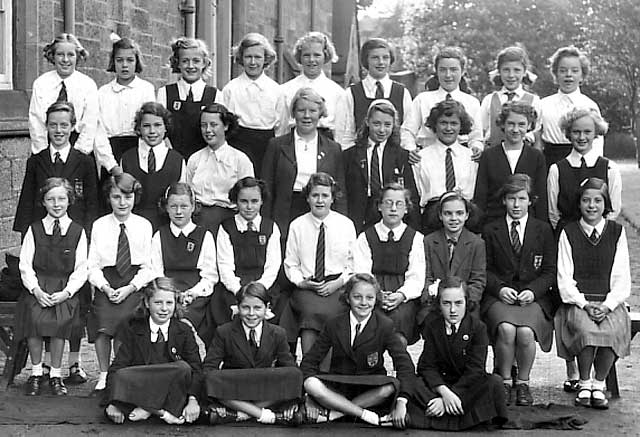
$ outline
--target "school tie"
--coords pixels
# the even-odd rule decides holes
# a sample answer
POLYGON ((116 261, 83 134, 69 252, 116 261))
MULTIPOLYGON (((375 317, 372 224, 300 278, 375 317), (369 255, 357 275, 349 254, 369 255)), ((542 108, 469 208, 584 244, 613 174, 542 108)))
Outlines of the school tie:
POLYGON ((452 260, 456 245, 457 245, 457 241, 455 239, 451 238, 447 238, 447 242, 449 253, 449 265, 451 264, 451 260, 452 260))
POLYGON ((393 230, 389 230, 388 235, 388 237, 387 242, 391 243, 394 242, 394 234, 393 230))
POLYGON ((505 92, 505 94, 507 97, 507 102, 511 102, 513 101, 516 94, 515 92, 505 92))
POLYGON ((247 230, 253 232, 257 231, 256 230, 255 223, 254 225, 253 221, 248 221, 247 224, 247 230))
POLYGON ((375 143, 373 148, 371 160, 370 173, 370 189, 372 197, 377 197, 380 191, 381 187, 381 181, 379 167, 379 160, 378 151, 379 143, 375 143))
POLYGON ((131 258, 129 242, 127 237, 125 224, 121 222, 120 227, 120 232, 118 240, 117 254, 116 259, 116 270, 121 277, 124 278, 126 277, 131 268, 131 258))
POLYGON ((162 343, 166 342, 166 340, 161 329, 160 328, 157 330, 157 334, 156 343, 162 343))
POLYGON ((251 348, 254 355, 254 357, 258 350, 258 347, 256 339, 256 334, 255 329, 250 329, 249 336, 249 343, 251 348))
POLYGON ((380 81, 376 81, 376 86, 375 99, 383 99, 384 97, 384 90, 380 81))
POLYGON ((453 99, 450 93, 447 93, 445 99, 447 101, 453 100, 453 99))
POLYGON ((317 281, 323 281, 325 274, 325 226, 323 222, 321 222, 318 236, 316 249, 315 270, 315 274, 314 279, 317 281))
POLYGON ((56 152, 54 156, 54 172, 57 177, 61 176, 64 165, 64 164, 61 158, 60 152, 56 152))
POLYGON ((355 329, 355 333, 352 344, 352 348, 355 344, 356 340, 358 337, 360 333, 361 328, 361 324, 359 323, 357 323, 355 329))
POLYGON ((54 222, 52 233, 52 238, 53 236, 54 241, 59 241, 61 238, 61 231, 59 219, 55 219, 54 222))
POLYGON ((450 335, 451 337, 455 336, 457 332, 455 324, 450 324, 451 333, 450 335))
POLYGON ((455 188, 456 182, 455 174, 452 157, 452 151, 449 146, 446 150, 445 164, 446 186, 446 191, 451 191, 455 188))
POLYGON ((189 90, 187 97, 186 102, 189 103, 194 101, 194 99, 192 91, 192 87, 190 85, 189 90))
POLYGON ((599 236, 598 231, 594 228, 589 238, 593 244, 597 243, 599 236))
POLYGON ((156 172, 156 162, 155 155, 153 147, 151 147, 147 158, 148 174, 150 175, 156 172))
POLYGON ((511 224, 510 237, 513 250, 517 257, 518 255, 519 257, 521 250, 521 245, 519 236, 517 228, 520 224, 520 222, 516 220, 514 220, 511 224))
POLYGON ((64 81, 62 81, 61 84, 61 88, 58 96, 56 102, 64 102, 68 101, 67 91, 66 86, 64 81))

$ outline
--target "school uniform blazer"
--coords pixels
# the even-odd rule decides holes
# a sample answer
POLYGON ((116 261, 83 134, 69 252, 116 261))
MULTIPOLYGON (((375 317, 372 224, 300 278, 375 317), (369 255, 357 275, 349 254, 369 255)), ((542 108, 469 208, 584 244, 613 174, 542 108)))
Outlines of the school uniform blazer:
POLYGON ((245 369, 279 367, 295 367, 296 363, 290 352, 285 329, 281 327, 264 321, 259 347, 255 359, 248 342, 240 319, 237 318, 217 328, 204 361, 204 372, 223 369, 245 369))
POLYGON ((426 265, 426 277, 424 297, 428 287, 438 279, 442 279, 452 275, 458 276, 466 282, 468 287, 469 298, 479 304, 482 298, 486 284, 486 261, 485 242, 478 236, 464 227, 456 245, 450 267, 449 266, 449 250, 444 231, 440 230, 431 233, 424 238, 426 265))
MULTIPOLYGON (((500 191, 507 178, 512 174, 509 162, 502 146, 493 146, 485 149, 480 160, 475 188, 474 201, 480 210, 489 216, 489 222, 505 214, 500 191)), ((546 221, 548 217, 547 192, 547 169, 544 156, 540 151, 525 143, 515 168, 515 173, 523 173, 529 175, 533 180, 533 195, 538 197, 531 210, 536 218, 546 221)))
MULTIPOLYGON (((109 368, 107 379, 107 389, 114 374, 119 370, 126 367, 148 365, 152 347, 148 317, 131 319, 128 323, 121 325, 116 336, 122 343, 113 362, 109 368)), ((174 318, 170 323, 166 344, 169 356, 172 362, 182 360, 189 364, 192 370, 192 378, 188 393, 200 399, 203 385, 202 365, 197 344, 191 329, 186 323, 174 318)))
POLYGON ((481 314, 485 313, 493 303, 499 300, 500 289, 504 286, 512 287, 518 291, 529 289, 534 293, 536 301, 541 307, 547 317, 551 319, 555 311, 555 307, 550 290, 555 284, 556 279, 557 247, 551 228, 548 223, 534 218, 529 215, 526 226, 519 262, 513 253, 506 218, 499 219, 485 226, 483 236, 486 244, 487 256, 487 284, 481 305, 481 314))
POLYGON ((472 314, 467 313, 460 324, 456 336, 451 340, 447 337, 445 329, 445 322, 441 314, 429 319, 423 330, 424 348, 418 362, 417 375, 421 377, 429 389, 434 392, 439 385, 446 385, 462 399, 465 392, 471 389, 486 377, 485 366, 488 345, 489 341, 485 324, 472 314))
MULTIPOLYGON (((75 194, 75 203, 68 206, 68 213, 71 218, 83 226, 89 235, 91 226, 98 215, 98 188, 96 164, 92 158, 71 147, 63 169, 61 177, 68 179, 75 194)), ((24 233, 32 222, 42 219, 46 215, 46 211, 39 199, 39 189, 43 186, 46 179, 55 176, 54 165, 51 160, 49 147, 28 158, 25 175, 14 222, 13 231, 24 233)))
POLYGON ((396 376, 400 383, 400 395, 408 396, 415 381, 415 369, 410 357, 393 327, 393 321, 386 316, 373 312, 369 320, 352 347, 350 343, 351 337, 349 311, 328 321, 312 347, 304 356, 300 365, 304 379, 320 373, 319 367, 330 348, 333 348, 330 369, 330 373, 342 375, 386 375, 383 353, 388 351, 393 360, 396 376))
MULTIPOLYGON (((271 196, 265 200, 262 211, 265 216, 273 219, 278 225, 284 237, 293 217, 289 217, 294 183, 297 175, 297 163, 295 153, 295 143, 293 130, 288 134, 274 138, 269 142, 263 162, 262 177, 266 183, 271 196)), ((334 178, 342 192, 334 201, 334 210, 346 215, 345 175, 340 145, 318 133, 318 145, 317 172, 326 172, 334 178)))
MULTIPOLYGON (((368 172, 367 148, 368 144, 366 139, 364 143, 359 143, 343 152, 343 160, 345 168, 345 178, 348 183, 346 188, 348 207, 348 215, 360 229, 365 218, 368 194, 369 177, 368 172)), ((395 181, 399 175, 403 178, 405 187, 409 190, 414 208, 407 215, 411 225, 415 228, 419 221, 419 198, 413 174, 412 166, 408 162, 409 152, 401 147, 390 138, 385 145, 382 158, 382 185, 395 181)))

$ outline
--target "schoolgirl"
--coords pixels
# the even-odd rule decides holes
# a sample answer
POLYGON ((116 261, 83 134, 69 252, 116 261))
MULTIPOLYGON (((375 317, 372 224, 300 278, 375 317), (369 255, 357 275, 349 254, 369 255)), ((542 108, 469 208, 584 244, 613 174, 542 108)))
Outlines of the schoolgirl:
POLYGON ((87 243, 84 230, 81 225, 70 218, 67 213, 68 206, 74 201, 74 189, 66 179, 56 177, 46 178, 40 190, 40 200, 48 213, 45 217, 34 222, 28 229, 22 243, 19 266, 23 285, 28 292, 21 295, 16 309, 17 323, 14 342, 26 338, 32 363, 31 375, 26 383, 26 395, 40 395, 43 382, 43 372, 42 353, 43 337, 49 337, 51 355, 51 367, 49 377, 49 383, 52 395, 67 395, 67 390, 61 377, 61 365, 65 339, 70 339, 74 322, 79 316, 79 301, 77 293, 87 280, 87 243))
POLYGON ((346 281, 353 270, 353 249, 356 238, 355 229, 351 220, 341 214, 330 209, 340 189, 332 177, 326 173, 314 173, 303 190, 311 211, 294 220, 291 224, 285 250, 284 271, 288 279, 294 286, 288 306, 281 317, 280 324, 287 329, 290 342, 295 342, 300 334, 303 355, 308 352, 328 318, 347 310, 340 298, 346 281))
POLYGON ((264 285, 258 282, 248 282, 238 293, 238 317, 218 328, 208 349, 204 364, 206 379, 207 395, 212 402, 207 413, 210 424, 241 421, 253 418, 262 424, 284 423, 299 424, 303 421, 298 409, 298 403, 302 396, 302 374, 289 350, 286 333, 282 327, 268 323, 266 319, 270 303, 269 294, 264 285))
POLYGON ((408 394, 415 384, 415 369, 403 343, 396 334, 391 320, 375 311, 376 297, 381 291, 376 279, 369 274, 359 273, 351 277, 345 287, 344 298, 350 307, 349 311, 331 318, 312 347, 303 358, 300 367, 303 373, 305 390, 308 395, 306 406, 307 420, 314 422, 332 421, 345 416, 351 416, 373 425, 404 427, 408 394), (383 356, 387 351, 393 360, 396 377, 387 376, 383 356), (319 366, 330 348, 332 352, 329 373, 321 373, 319 366))
POLYGON ((169 134, 172 147, 187 160, 195 152, 202 148, 205 144, 199 129, 199 116, 201 107, 215 103, 223 103, 222 94, 214 87, 208 85, 204 82, 211 74, 211 57, 204 41, 186 37, 180 37, 171 44, 172 54, 169 60, 172 73, 179 73, 180 77, 177 82, 159 88, 156 100, 172 113, 173 127, 169 134))
POLYGON ((529 386, 529 375, 535 359, 537 342, 543 351, 548 352, 552 344, 552 323, 555 307, 551 294, 555 284, 556 266, 556 243, 549 225, 545 222, 531 216, 528 212, 532 196, 533 181, 526 174, 514 174, 508 178, 501 190, 501 196, 506 209, 506 216, 487 225, 483 232, 487 253, 487 284, 481 305, 481 315, 487 326, 489 336, 494 347, 496 371, 503 379, 507 405, 511 403, 511 368, 515 360, 518 372, 513 381, 516 392, 515 404, 521 406, 533 405, 533 399, 529 386))
POLYGON ((218 266, 221 285, 215 290, 212 307, 214 319, 218 325, 231 321, 231 306, 237 303, 236 297, 242 287, 253 281, 260 283, 268 290, 271 297, 277 294, 277 279, 282 262, 281 239, 279 228, 275 222, 261 215, 262 200, 269 196, 264 181, 251 177, 246 177, 236 182, 230 191, 229 198, 238 208, 238 214, 223 221, 217 235, 218 266))
MULTIPOLYGON (((499 126, 498 122, 504 104, 518 102, 533 107, 538 115, 540 112, 540 97, 524 89, 524 85, 531 86, 535 80, 535 75, 529 70, 530 64, 528 55, 524 48, 517 46, 510 46, 500 51, 497 56, 496 63, 496 72, 490 72, 489 75, 495 74, 492 82, 500 89, 484 97, 481 104, 481 115, 484 141, 487 146, 499 146, 505 138, 504 124, 499 126)), ((535 121, 531 122, 526 138, 533 144, 534 139, 533 130, 538 127, 535 121)))
POLYGON ((397 123, 401 124, 407 118, 412 108, 412 99, 409 90, 402 84, 393 80, 389 76, 390 67, 395 61, 395 50, 389 42, 380 38, 373 38, 366 41, 363 45, 360 52, 360 65, 368 71, 364 79, 350 86, 345 92, 339 103, 339 112, 336 129, 336 141, 341 144, 344 151, 357 143, 357 132, 367 117, 371 103, 375 100, 383 99, 389 101, 397 112, 397 123))
POLYGON ((155 93, 153 85, 149 82, 138 77, 144 67, 141 50, 136 42, 129 38, 122 38, 112 33, 112 49, 106 71, 115 73, 115 79, 99 88, 98 93, 99 113, 97 141, 108 141, 112 154, 108 162, 101 162, 102 166, 107 170, 113 171, 113 167, 119 164, 122 156, 127 150, 135 148, 138 144, 138 136, 136 132, 134 121, 136 113, 143 104, 155 100, 155 93))
MULTIPOLYGON (((381 217, 378 207, 378 201, 381 187, 389 183, 399 183, 408 190, 413 204, 418 205, 418 194, 408 152, 400 146, 398 112, 391 102, 383 99, 373 100, 368 108, 365 119, 359 130, 356 145, 343 152, 343 161, 345 169, 345 180, 349 181, 345 188, 347 200, 347 214, 353 221, 358 232, 378 222, 381 217)), ((405 211, 406 222, 415 229, 419 224, 419 209, 405 211)))
POLYGON ((451 191, 442 195, 438 204, 438 215, 442 224, 442 228, 425 236, 424 240, 426 269, 426 278, 421 300, 421 307, 417 315, 417 323, 421 331, 426 319, 437 305, 436 299, 438 290, 438 285, 441 281, 450 276, 455 276, 465 281, 468 300, 474 303, 473 308, 477 316, 477 309, 482 298, 486 283, 486 256, 485 243, 479 236, 468 230, 465 226, 471 213, 470 204, 458 191, 451 191))
POLYGON ((124 172, 129 173, 141 183, 143 188, 141 197, 134 207, 134 212, 150 221, 155 231, 166 222, 166 218, 162 213, 158 206, 168 186, 173 183, 186 181, 186 166, 183 157, 174 149, 169 148, 165 141, 167 131, 171 129, 171 113, 160 104, 155 102, 146 102, 136 112, 134 122, 134 129, 139 138, 137 148, 130 149, 123 153, 121 160, 121 166, 124 172))
POLYGON ((284 100, 280 91, 279 84, 265 74, 265 70, 269 68, 276 60, 276 53, 271 44, 266 37, 258 33, 247 33, 234 50, 234 61, 244 69, 241 74, 227 83, 222 91, 224 103, 230 111, 238 115, 238 128, 230 141, 231 145, 249 156, 254 166, 254 173, 259 177, 261 172, 263 159, 267 144, 274 136, 280 122, 279 116, 284 110, 284 100))
MULTIPOLYGON (((550 166, 568 155, 572 146, 565 134, 560 122, 564 114, 577 107, 584 107, 589 108, 600 114, 599 104, 580 92, 580 86, 587 77, 590 67, 590 61, 584 52, 574 46, 567 46, 557 49, 550 59, 550 69, 558 86, 558 93, 542 98, 540 104, 540 129, 536 138, 536 147, 544 152, 546 164, 550 166)), ((595 140, 594 148, 596 156, 603 156, 604 138, 600 134, 595 140)))
POLYGON ((424 340, 424 347, 418 363, 417 372, 419 378, 408 406, 410 427, 451 431, 465 430, 481 423, 491 421, 497 424, 506 422, 507 414, 501 380, 497 375, 487 374, 485 370, 488 342, 486 327, 472 312, 474 303, 469 299, 465 282, 458 277, 450 276, 439 282, 435 317, 429 317, 422 333, 424 340))
POLYGON ((190 327, 179 320, 180 310, 179 298, 181 291, 172 279, 159 276, 142 289, 143 298, 140 315, 126 322, 119 328, 117 335, 121 344, 109 369, 107 384, 105 415, 116 424, 122 424, 127 419, 133 422, 146 420, 152 415, 157 416, 168 424, 177 425, 194 422, 200 415, 199 403, 202 380, 202 366, 197 346, 190 327))
POLYGON ((630 355, 630 319, 624 303, 630 294, 630 266, 625 227, 606 218, 611 208, 607 185, 601 178, 589 178, 580 185, 578 195, 581 217, 578 221, 567 224, 561 233, 558 248, 558 289, 563 303, 554 318, 558 355, 566 360, 577 358, 580 377, 578 394, 575 400, 576 405, 602 409, 609 408, 605 393, 605 379, 617 359, 630 355))
MULTIPOLYGON (((112 213, 104 216, 94 222, 88 259, 89 281, 96 288, 88 323, 89 341, 94 342, 100 371, 100 375, 95 388, 97 392, 105 390, 113 337, 119 324, 133 315, 141 299, 141 293, 137 292, 155 277, 150 258, 152 234, 151 224, 144 218, 131 212, 142 191, 142 186, 134 177, 127 173, 117 176, 111 176, 104 185, 105 194, 110 202, 112 213)), ((117 352, 118 342, 114 340, 114 346, 117 352)))
POLYGON ((358 236, 354 252, 354 271, 361 273, 371 273, 377 280, 382 292, 378 299, 379 309, 394 321, 394 326, 405 344, 414 344, 419 338, 415 323, 419 300, 425 284, 425 253, 423 243, 423 235, 407 225, 402 221, 405 214, 412 206, 408 191, 399 184, 391 183, 383 187, 377 204, 383 219, 358 236))
POLYGON ((214 327, 210 310, 210 297, 218 280, 218 272, 216 268, 216 246, 212 234, 204 228, 193 223, 192 217, 196 210, 196 201, 192 190, 186 183, 176 182, 169 186, 162 197, 161 206, 169 217, 170 223, 160 227, 153 235, 151 261, 156 275, 171 278, 180 292, 180 301, 182 308, 182 315, 193 327, 206 346, 211 339, 214 327))
POLYGON ((539 220, 547 221, 546 187, 547 169, 543 154, 533 147, 526 137, 527 133, 535 126, 536 112, 532 105, 519 101, 503 105, 494 124, 495 130, 499 129, 502 133, 502 142, 494 147, 487 148, 481 157, 479 163, 474 195, 474 201, 479 210, 483 212, 483 222, 486 224, 504 216, 505 210, 504 205, 500 197, 500 190, 510 176, 517 173, 527 174, 531 179, 532 184, 531 213, 539 220))

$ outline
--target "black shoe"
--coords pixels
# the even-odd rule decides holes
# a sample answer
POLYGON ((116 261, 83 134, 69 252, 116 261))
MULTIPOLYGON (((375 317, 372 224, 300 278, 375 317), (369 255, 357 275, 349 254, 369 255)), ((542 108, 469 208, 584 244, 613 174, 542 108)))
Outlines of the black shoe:
POLYGON ((305 418, 302 410, 299 406, 294 413, 291 419, 285 419, 283 412, 276 412, 275 415, 276 420, 275 421, 275 425, 283 425, 296 427, 304 423, 305 418))
POLYGON ((564 381, 563 386, 563 390, 566 392, 571 393, 575 393, 579 391, 579 380, 569 380, 569 379, 564 381))
POLYGON ((51 394, 55 396, 63 396, 67 395, 67 389, 63 382, 61 377, 51 377, 49 381, 50 388, 51 390, 51 394))
POLYGON ((43 369, 42 382, 43 384, 49 381, 50 373, 51 368, 49 365, 43 364, 43 369))
POLYGON ((69 376, 63 380, 66 385, 79 385, 87 382, 87 376, 83 369, 79 365, 78 363, 74 363, 69 369, 69 376))
POLYGON ((507 406, 511 405, 511 400, 512 396, 511 389, 512 388, 510 384, 506 383, 503 383, 503 386, 505 398, 505 403, 507 406))
POLYGON ((35 396, 40 394, 42 382, 42 376, 30 376, 26 384, 25 391, 26 396, 35 396))
POLYGON ((516 387, 516 406, 529 406, 533 405, 533 398, 530 392, 529 385, 527 384, 518 384, 516 387))
POLYGON ((209 424, 211 425, 215 425, 229 423, 235 423, 237 420, 237 416, 236 412, 227 408, 225 416, 220 416, 215 408, 209 408, 208 414, 209 424))
POLYGON ((591 408, 605 410, 609 408, 608 404, 608 400, 606 398, 606 394, 602 391, 597 389, 593 389, 592 394, 590 400, 590 404, 591 408), (601 393, 604 395, 604 399, 596 398, 592 395, 597 392, 597 393, 601 393))

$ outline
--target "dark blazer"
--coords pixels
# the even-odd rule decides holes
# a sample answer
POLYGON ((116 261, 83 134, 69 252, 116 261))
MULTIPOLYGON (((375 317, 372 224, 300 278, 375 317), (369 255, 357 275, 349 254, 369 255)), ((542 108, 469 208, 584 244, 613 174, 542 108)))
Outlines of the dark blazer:
MULTIPOLYGON (((148 365, 152 346, 148 318, 142 318, 138 317, 121 326, 117 334, 117 339, 122 342, 114 360, 109 368, 107 379, 107 387, 111 386, 110 381, 118 370, 126 367, 148 365)), ((200 398, 203 382, 201 361, 197 344, 191 329, 186 323, 174 318, 170 323, 166 345, 172 361, 184 360, 192 368, 192 378, 191 385, 188 389, 189 394, 200 398)))
MULTIPOLYGON (((284 239, 287 235, 289 224, 294 219, 290 215, 293 188, 297 172, 297 163, 295 153, 294 135, 293 130, 288 134, 274 138, 270 141, 265 154, 261 176, 266 183, 270 194, 269 198, 265 199, 262 211, 264 216, 271 218, 278 224, 284 239)), ((318 146, 317 171, 327 173, 333 177, 342 191, 334 201, 333 209, 346 215, 345 179, 341 148, 339 144, 327 138, 323 135, 318 134, 318 146)))
POLYGON ((444 317, 439 313, 436 317, 429 318, 423 330, 422 335, 424 339, 423 351, 419 359, 417 373, 432 392, 440 385, 446 385, 462 399, 464 398, 464 393, 483 381, 486 376, 485 365, 489 341, 485 324, 473 315, 467 314, 463 319, 455 336, 451 341, 447 338, 444 317))
MULTIPOLYGON (((506 212, 502 203, 501 188, 512 173, 507 157, 502 146, 487 147, 480 158, 475 188, 474 201, 480 210, 485 214, 484 223, 489 223, 498 218, 504 216, 506 212)), ((544 156, 539 150, 525 144, 515 168, 515 173, 523 173, 531 176, 533 185, 532 190, 537 199, 530 211, 536 218, 544 221, 548 220, 547 189, 547 169, 544 156)))
POLYGON ((28 158, 22 187, 13 226, 13 230, 24 234, 32 223, 45 217, 46 211, 39 199, 39 189, 43 186, 46 179, 55 176, 66 178, 70 182, 75 194, 75 203, 69 205, 68 212, 70 218, 82 225, 89 237, 92 223, 98 217, 98 188, 96 164, 92 157, 86 155, 72 148, 63 167, 61 176, 54 173, 54 166, 51 160, 49 147, 39 153, 28 158))
POLYGON ((495 221, 484 227, 483 237, 486 243, 487 257, 487 284, 481 305, 481 314, 485 313, 493 303, 499 300, 499 291, 504 286, 512 287, 518 291, 529 289, 534 293, 536 301, 541 307, 547 317, 551 318, 555 311, 550 289, 555 285, 556 277, 557 247, 550 225, 546 223, 529 216, 526 225, 520 260, 518 261, 513 253, 507 224, 504 218, 495 221))
POLYGON ((396 376, 400 383, 400 394, 407 394, 415 380, 415 369, 410 357, 401 341, 393 328, 393 321, 385 316, 373 312, 365 327, 356 340, 352 348, 350 342, 351 332, 350 328, 349 311, 328 321, 312 347, 304 356, 300 366, 305 379, 320 373, 319 367, 330 348, 333 348, 329 373, 343 375, 387 375, 384 365, 384 352, 388 351, 393 360, 396 376))
MULTIPOLYGON (((367 200, 368 196, 367 192, 369 183, 367 153, 368 140, 366 139, 343 152, 343 160, 345 168, 345 178, 348 182, 346 189, 348 205, 348 215, 354 222, 357 232, 361 232, 365 227, 367 200)), ((382 158, 382 185, 392 182, 397 182, 399 177, 403 178, 405 188, 409 190, 414 208, 405 216, 405 221, 415 229, 419 229, 419 198, 411 165, 408 161, 409 153, 390 138, 385 146, 382 158)))
POLYGON ((438 279, 444 280, 447 276, 455 275, 467 282, 469 298, 479 304, 482 298, 486 283, 486 260, 485 243, 480 237, 464 228, 457 243, 451 263, 449 268, 449 251, 444 230, 442 229, 431 233, 424 238, 426 265, 426 273, 425 290, 423 294, 423 302, 426 298, 427 288, 438 279))
POLYGON ((217 328, 204 361, 204 368, 205 372, 222 369, 244 369, 278 367, 295 367, 296 363, 290 351, 285 330, 281 327, 264 321, 259 347, 255 359, 251 350, 240 319, 237 318, 217 328))

